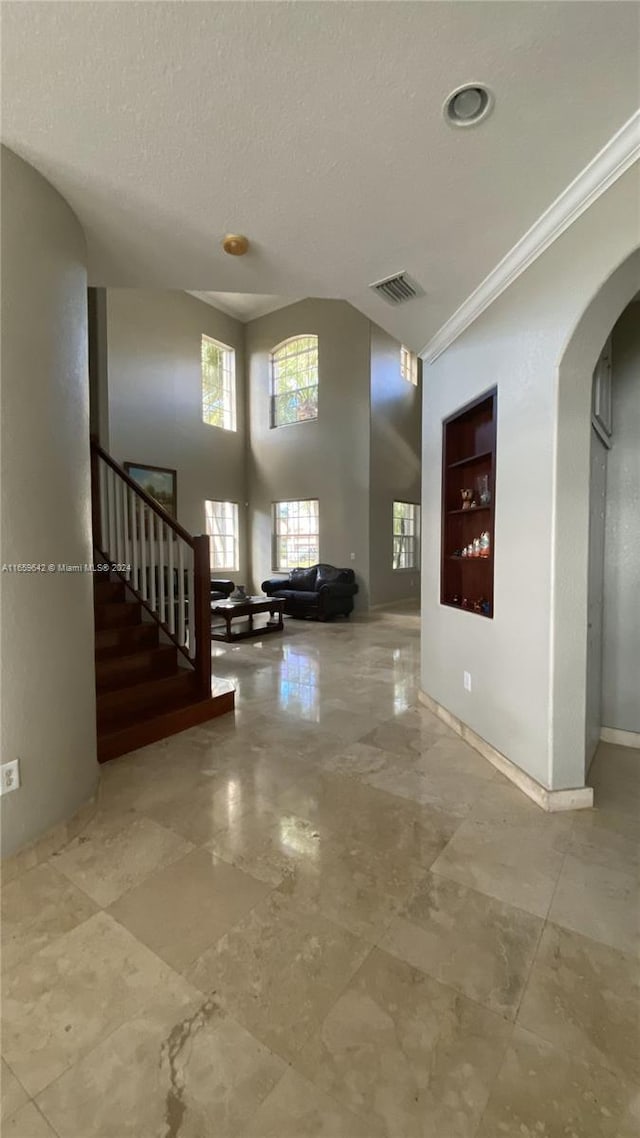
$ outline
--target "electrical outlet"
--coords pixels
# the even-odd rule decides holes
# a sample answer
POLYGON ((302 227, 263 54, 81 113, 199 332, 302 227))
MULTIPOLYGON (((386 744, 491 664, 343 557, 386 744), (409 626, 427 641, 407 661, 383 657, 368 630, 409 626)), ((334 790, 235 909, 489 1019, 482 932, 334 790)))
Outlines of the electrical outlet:
POLYGON ((5 794, 20 787, 19 760, 16 760, 0 765, 0 794, 5 794))
POLYGON ((356 556, 355 552, 351 552, 350 555, 350 560, 355 562, 356 556))
POLYGON ((472 681, 471 674, 464 670, 463 677, 464 688, 467 692, 471 692, 472 688, 472 681))

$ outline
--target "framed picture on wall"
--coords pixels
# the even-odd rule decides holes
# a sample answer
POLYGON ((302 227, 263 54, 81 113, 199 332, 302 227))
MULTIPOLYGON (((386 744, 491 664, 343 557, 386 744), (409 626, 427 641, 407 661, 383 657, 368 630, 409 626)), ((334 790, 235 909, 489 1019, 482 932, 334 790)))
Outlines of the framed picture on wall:
POLYGON ((177 475, 176 470, 148 465, 125 462, 124 469, 129 476, 173 518, 177 518, 177 475))
POLYGON ((592 393, 592 422, 593 426, 607 446, 611 447, 612 423, 612 396, 611 392, 612 362, 611 337, 609 337, 599 358, 593 374, 592 393))

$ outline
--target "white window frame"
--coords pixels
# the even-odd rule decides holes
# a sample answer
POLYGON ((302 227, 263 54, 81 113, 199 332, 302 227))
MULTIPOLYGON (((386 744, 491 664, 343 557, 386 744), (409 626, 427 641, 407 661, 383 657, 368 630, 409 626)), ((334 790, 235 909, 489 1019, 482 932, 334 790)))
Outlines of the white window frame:
POLYGON ((297 425, 303 422, 312 422, 318 419, 319 370, 318 361, 318 351, 319 347, 318 336, 313 333, 302 333, 282 341, 272 349, 270 355, 270 424, 271 428, 297 425), (316 391, 316 414, 279 423, 277 408, 277 399, 284 394, 293 394, 316 391), (281 359, 291 360, 298 359, 303 366, 306 357, 316 352, 316 359, 315 370, 310 366, 303 369, 307 377, 311 377, 312 381, 295 388, 293 392, 283 392, 278 390, 279 375, 278 371, 281 359), (294 345, 304 341, 313 341, 298 350, 292 350, 294 345))
POLYGON ((418 572, 420 568, 420 505, 416 503, 398 500, 394 500, 392 506, 392 567, 394 572, 418 572), (406 519, 398 517, 397 506, 407 507, 414 513, 411 520, 413 532, 405 533, 396 527, 406 519), (406 561, 406 564, 397 564, 397 561, 406 561))
POLYGON ((235 349, 203 333, 201 337, 201 379, 202 419, 207 425, 230 431, 237 431, 236 402, 236 356, 235 349), (216 409, 215 402, 207 396, 205 384, 204 351, 205 342, 211 344, 223 352, 222 369, 222 393, 223 397, 222 414, 223 422, 215 422, 214 418, 216 409))
MULTIPOLYGON (((272 564, 274 572, 288 572, 294 568, 300 567, 304 568, 320 562, 319 543, 320 545, 319 504, 319 499, 304 499, 300 500, 283 500, 272 503, 272 564), (308 504, 315 504, 315 531, 311 528, 304 530, 299 527, 305 519, 298 514, 298 532, 283 534, 282 529, 283 519, 280 512, 280 506, 300 506, 308 504), (315 556, 308 561, 308 565, 295 556, 283 556, 283 543, 289 538, 298 538, 299 545, 305 537, 310 545, 315 540, 315 556)), ((295 514, 289 519, 294 523, 295 514)))
POLYGON ((225 501, 205 500, 205 524, 210 546, 210 569, 217 572, 224 571, 237 572, 239 568, 239 512, 238 503, 225 501), (226 556, 221 558, 217 553, 221 542, 225 555, 230 545, 233 551, 231 563, 226 563, 226 556))
POLYGON ((402 378, 409 382, 414 386, 418 386, 418 359, 417 355, 409 350, 405 345, 401 345, 400 352, 400 373, 402 378))

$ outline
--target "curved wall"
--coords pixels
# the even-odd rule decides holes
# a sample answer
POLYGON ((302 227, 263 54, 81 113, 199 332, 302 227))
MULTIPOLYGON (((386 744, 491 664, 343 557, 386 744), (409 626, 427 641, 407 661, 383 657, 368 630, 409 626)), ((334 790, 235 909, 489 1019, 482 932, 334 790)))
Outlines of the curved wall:
POLYGON ((602 324, 590 330, 591 340, 579 338, 573 364, 576 374, 559 373, 559 363, 584 314, 606 280, 637 245, 640 221, 636 167, 632 167, 538 258, 482 316, 423 373, 422 608, 422 686, 424 691, 547 789, 557 790, 584 786, 586 647, 586 604, 591 370, 607 335, 630 294, 599 312, 602 324), (439 604, 442 419, 496 384, 498 388, 495 543, 495 615, 492 621, 439 604), (472 692, 464 691, 463 671, 472 674, 472 692))
MULTIPOLYGON (((89 430, 87 359, 87 278, 84 234, 73 212, 46 180, 8 149, 1 148, 2 329, 1 515, 1 563, 85 564, 91 562, 89 430)), ((11 854, 70 816, 94 793, 98 775, 96 759, 92 587, 91 574, 67 572, 21 573, 1 573, 1 678, 0 755, 3 763, 19 757, 22 786, 2 798, 2 854, 11 854)))
POLYGON ((554 769, 563 772, 568 785, 577 785, 576 779, 586 774, 585 765, 590 757, 585 754, 588 584, 590 480, 591 404, 592 375, 599 355, 618 318, 640 288, 640 251, 635 251, 607 277, 590 300, 571 334, 558 368, 558 416, 556 438, 555 554, 554 569, 555 618, 553 631, 552 702, 553 710, 552 760, 554 769))
POLYGON ((614 327, 612 338, 612 446, 607 456, 607 474, 603 605, 602 726, 640 736, 640 550, 640 299, 628 306, 614 327))

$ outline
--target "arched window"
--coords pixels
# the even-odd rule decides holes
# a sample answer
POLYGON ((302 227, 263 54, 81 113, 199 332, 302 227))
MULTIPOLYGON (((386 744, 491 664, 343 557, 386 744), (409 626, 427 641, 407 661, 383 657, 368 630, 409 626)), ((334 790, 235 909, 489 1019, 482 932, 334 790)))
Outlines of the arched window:
POLYGON ((271 354, 271 426, 276 427, 316 419, 318 415, 318 337, 314 335, 304 335, 288 339, 274 348, 271 354))

